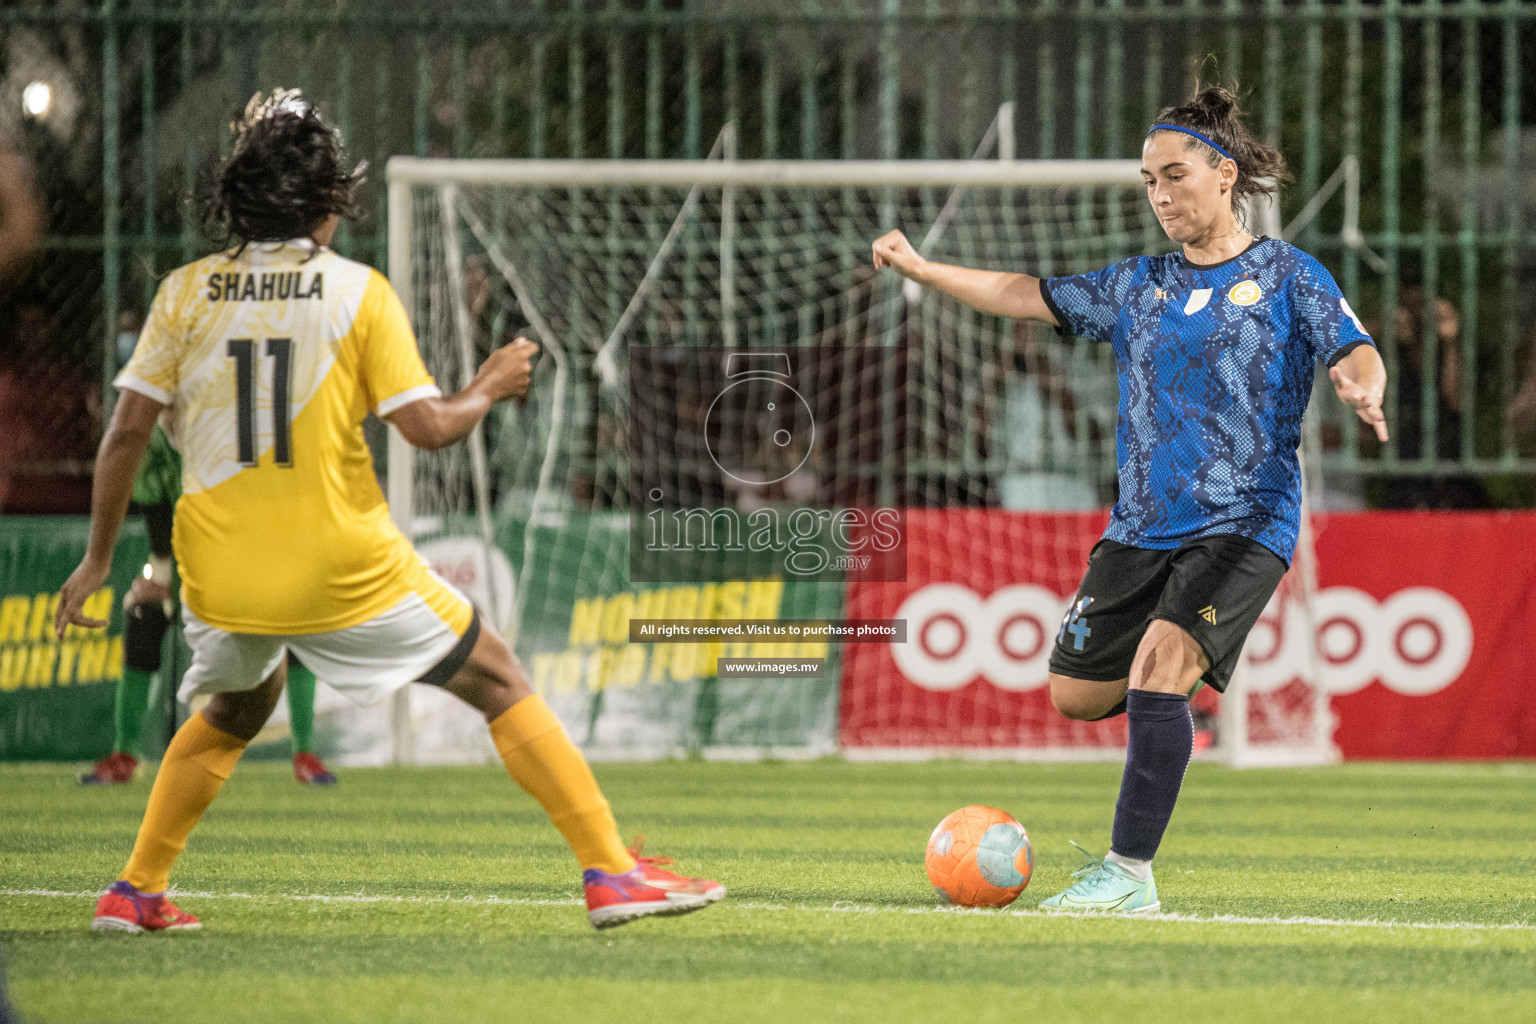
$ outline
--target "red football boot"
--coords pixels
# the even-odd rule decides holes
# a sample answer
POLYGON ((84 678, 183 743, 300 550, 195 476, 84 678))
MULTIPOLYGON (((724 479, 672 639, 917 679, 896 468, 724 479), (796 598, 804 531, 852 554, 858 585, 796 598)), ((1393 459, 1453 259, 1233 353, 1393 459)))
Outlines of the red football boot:
POLYGON ((296 781, 303 785, 327 787, 336 785, 337 777, 329 771, 315 754, 301 751, 293 756, 293 765, 296 781))
POLYGON ((178 909, 166 898, 164 893, 148 894, 140 893, 131 883, 119 880, 107 889, 99 899, 92 924, 93 931, 119 931, 139 933, 168 930, 198 930, 201 926, 199 919, 178 909))
POLYGON ((670 858, 639 856, 644 840, 640 837, 630 852, 638 861, 637 867, 623 874, 609 874, 596 869, 585 870, 583 879, 590 923, 597 928, 614 927, 645 916, 670 916, 689 913, 706 907, 724 897, 725 887, 712 880, 679 876, 658 866, 671 863, 670 858))
POLYGON ((660 865, 671 865, 674 861, 669 857, 647 857, 642 855, 645 839, 644 835, 639 835, 628 851, 637 861, 643 876, 650 886, 668 891, 689 893, 707 896, 710 903, 723 897, 725 890, 723 885, 713 880, 681 876, 662 869, 660 865))
POLYGON ((94 764, 90 772, 82 774, 79 778, 79 784, 92 786, 97 785, 104 786, 124 784, 132 781, 136 770, 137 760, 131 755, 121 752, 114 752, 94 764))

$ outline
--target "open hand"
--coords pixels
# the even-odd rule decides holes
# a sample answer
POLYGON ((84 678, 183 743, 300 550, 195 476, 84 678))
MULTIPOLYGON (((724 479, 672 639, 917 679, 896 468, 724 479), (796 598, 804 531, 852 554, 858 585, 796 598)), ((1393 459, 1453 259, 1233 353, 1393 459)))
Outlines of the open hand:
POLYGON ((103 586, 110 572, 110 563, 98 563, 87 557, 76 569, 61 588, 55 620, 55 630, 57 638, 62 639, 69 625, 76 625, 94 629, 107 626, 107 621, 89 618, 83 615, 83 605, 89 597, 103 586))
POLYGON ((1388 441, 1388 428, 1382 407, 1383 387, 1365 387, 1346 375, 1341 365, 1337 365, 1330 369, 1329 374, 1337 395, 1344 404, 1354 409, 1360 420, 1374 428, 1377 438, 1384 443, 1388 441))

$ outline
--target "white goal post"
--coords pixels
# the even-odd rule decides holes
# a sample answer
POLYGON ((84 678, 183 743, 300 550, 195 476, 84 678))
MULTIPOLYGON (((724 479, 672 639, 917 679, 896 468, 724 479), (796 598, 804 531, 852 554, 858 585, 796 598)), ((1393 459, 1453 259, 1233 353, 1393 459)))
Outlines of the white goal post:
MULTIPOLYGON (((1057 342, 871 272, 867 246, 884 229, 900 226, 935 260, 1061 274, 1096 268, 1124 255, 1170 247, 1148 211, 1137 160, 736 161, 729 127, 706 161, 392 159, 388 165, 389 277, 413 321, 429 368, 447 391, 457 389, 514 322, 530 325, 543 360, 530 401, 477 432, 460 452, 420 454, 389 430, 388 496, 395 521, 437 563, 432 550, 455 551, 457 579, 510 641, 574 736, 596 757, 654 757, 701 749, 707 757, 818 754, 849 747, 850 722, 905 714, 893 687, 947 688, 883 662, 871 684, 869 662, 831 651, 826 685, 757 681, 748 689, 649 650, 642 659, 606 628, 628 607, 691 607, 685 586, 632 584, 624 523, 634 502, 626 447, 631 356, 636 347, 790 347, 817 352, 860 346, 894 353, 902 367, 832 369, 845 422, 874 424, 858 459, 829 451, 817 479, 824 493, 849 480, 854 503, 901 505, 930 520, 976 511, 1001 530, 1030 584, 1066 604, 1086 556, 1084 523, 1114 497, 1114 360, 1086 341, 1057 342)), ((1299 664, 1282 706, 1240 682, 1222 703, 1221 752, 1234 763, 1315 763, 1333 759, 1326 700, 1311 683, 1316 666, 1299 664)), ((968 710, 937 724, 957 735, 1004 715, 1022 742, 965 749, 966 756, 1119 756, 1112 742, 1053 723, 1031 661, 998 685, 979 674, 968 710)), ((823 581, 784 585, 774 617, 835 618, 879 607, 878 590, 823 581)), ((394 710, 395 760, 439 760, 423 733, 458 737, 467 730, 422 728, 422 700, 402 695, 394 710)), ((681 453, 672 478, 693 501, 747 504, 740 487, 712 497, 681 453)), ((1310 548, 1298 557, 1288 599, 1306 609, 1314 586, 1310 548)), ((993 562, 998 553, 959 531, 946 552, 952 559, 993 562)), ((942 740, 900 753, 956 749, 942 740)), ((933 585, 948 584, 932 565, 921 568, 933 585)), ((1259 230, 1280 234, 1260 210, 1259 230)), ((452 715, 429 700, 431 715, 452 715)))

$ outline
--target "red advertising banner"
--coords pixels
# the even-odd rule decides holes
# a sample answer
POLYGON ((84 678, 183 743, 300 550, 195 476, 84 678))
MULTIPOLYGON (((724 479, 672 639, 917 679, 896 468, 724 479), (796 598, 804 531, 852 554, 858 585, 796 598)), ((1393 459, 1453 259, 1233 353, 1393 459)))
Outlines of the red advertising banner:
POLYGON ((1346 758, 1536 758, 1536 688, 1532 682, 1536 636, 1536 513, 1378 512, 1328 515, 1318 523, 1319 594, 1315 611, 1323 684, 1339 722, 1334 739, 1346 758))
POLYGON ((907 581, 902 583, 849 583, 846 613, 851 618, 907 619, 907 643, 845 645, 839 741, 847 749, 984 749, 1021 748, 1076 750, 1125 743, 1124 718, 1100 722, 1072 722, 1054 711, 1047 690, 1048 662, 1064 610, 1085 569, 1088 554, 1107 522, 1107 513, 1020 513, 986 509, 911 510, 907 514, 907 581))
MULTIPOLYGON (((1536 758, 1536 690, 1530 682, 1536 633, 1536 513, 1385 513, 1331 514, 1318 522, 1319 589, 1312 608, 1319 681, 1338 720, 1333 739, 1346 758, 1536 758)), ((1048 659, 1065 607, 1107 518, 1103 513, 1028 513, 970 509, 908 512, 908 580, 900 584, 849 584, 849 617, 907 619, 907 644, 845 647, 839 740, 849 750, 945 749, 1070 751, 1124 743, 1124 718, 1100 723, 1071 722, 1053 711, 1046 686, 1048 659)), ((1285 687, 1308 660, 1305 609, 1277 597, 1249 639, 1249 685, 1262 692, 1285 687)))

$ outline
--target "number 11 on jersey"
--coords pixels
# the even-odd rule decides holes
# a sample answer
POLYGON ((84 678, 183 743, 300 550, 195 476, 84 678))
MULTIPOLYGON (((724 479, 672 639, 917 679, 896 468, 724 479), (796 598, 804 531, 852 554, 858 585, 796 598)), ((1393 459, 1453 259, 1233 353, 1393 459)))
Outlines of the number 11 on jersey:
MULTIPOLYGON (((253 339, 230 339, 227 344, 228 356, 236 362, 238 460, 242 465, 255 467, 258 463, 256 437, 257 346, 253 339)), ((290 380, 292 340, 288 338, 271 338, 266 340, 266 355, 272 359, 272 408, 274 462, 277 467, 292 468, 290 406, 290 380)))

